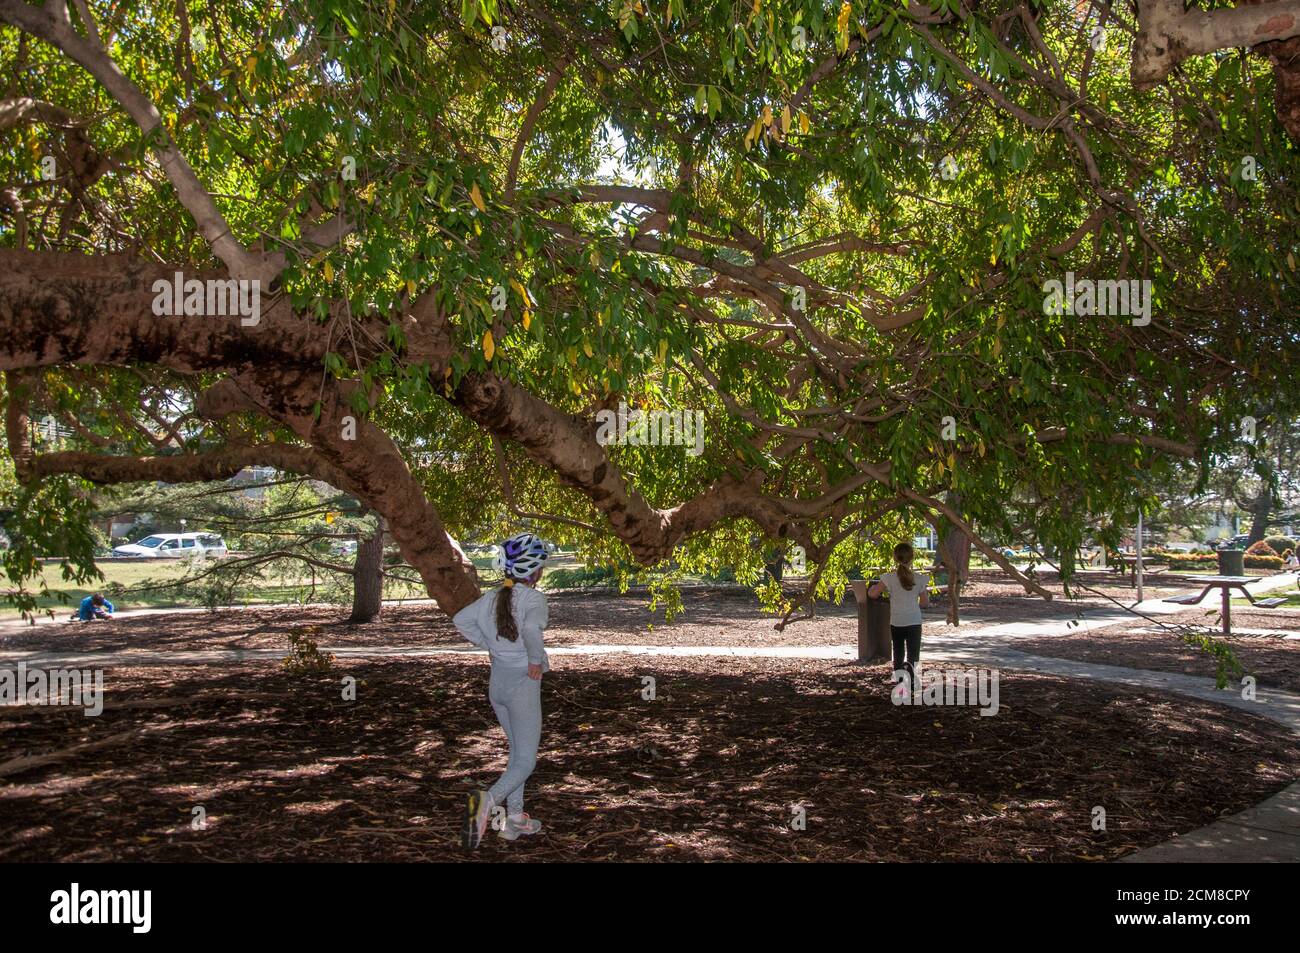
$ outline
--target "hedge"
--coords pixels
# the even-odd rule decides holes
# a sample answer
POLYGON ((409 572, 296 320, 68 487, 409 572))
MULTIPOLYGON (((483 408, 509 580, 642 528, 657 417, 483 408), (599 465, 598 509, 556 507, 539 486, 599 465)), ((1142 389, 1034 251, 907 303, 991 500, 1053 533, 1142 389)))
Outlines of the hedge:
POLYGON ((1267 569, 1278 570, 1282 568, 1282 560, 1279 556, 1273 555, 1251 555, 1247 554, 1244 558, 1244 565, 1246 568, 1267 569))
MULTIPOLYGON (((1218 568, 1217 556, 1210 554, 1189 554, 1177 552, 1154 551, 1148 554, 1151 562, 1164 562, 1174 569, 1218 568)), ((1247 553, 1244 557, 1245 568, 1268 569, 1280 569, 1282 565, 1281 557, 1271 554, 1267 555, 1254 555, 1247 553)))
POLYGON ((1171 568, 1184 568, 1217 567, 1217 557, 1212 554, 1193 554, 1177 552, 1165 552, 1158 551, 1150 553, 1150 557, 1153 562, 1167 562, 1171 568))
POLYGON ((1284 556, 1287 550, 1294 550, 1296 545, 1295 541, 1285 536, 1279 535, 1266 537, 1264 541, 1277 555, 1284 556))

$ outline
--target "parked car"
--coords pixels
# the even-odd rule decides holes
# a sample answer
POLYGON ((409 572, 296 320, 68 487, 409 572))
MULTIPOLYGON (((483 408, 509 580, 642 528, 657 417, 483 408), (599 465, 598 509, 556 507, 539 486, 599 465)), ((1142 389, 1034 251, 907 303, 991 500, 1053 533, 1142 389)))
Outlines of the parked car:
POLYGON ((115 547, 112 552, 114 556, 156 558, 183 558, 201 555, 205 556, 220 557, 226 556, 228 551, 224 540, 219 535, 208 533, 186 533, 182 534, 153 534, 133 543, 115 547))

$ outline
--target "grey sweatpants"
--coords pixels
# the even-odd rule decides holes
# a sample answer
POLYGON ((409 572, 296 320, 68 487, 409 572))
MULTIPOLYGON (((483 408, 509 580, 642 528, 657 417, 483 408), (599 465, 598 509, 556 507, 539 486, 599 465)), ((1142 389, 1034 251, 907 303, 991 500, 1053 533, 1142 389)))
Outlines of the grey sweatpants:
POLYGON ((541 730, 541 680, 529 679, 526 668, 492 665, 489 687, 489 699, 509 742, 509 757, 506 770, 489 791, 494 806, 505 802, 510 815, 523 813, 524 784, 535 768, 541 730))

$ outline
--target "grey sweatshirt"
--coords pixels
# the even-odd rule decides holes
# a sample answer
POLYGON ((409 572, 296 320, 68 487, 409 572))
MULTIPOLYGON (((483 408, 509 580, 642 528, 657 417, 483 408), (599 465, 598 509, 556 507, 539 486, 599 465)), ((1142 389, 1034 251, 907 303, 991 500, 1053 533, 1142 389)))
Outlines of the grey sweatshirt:
POLYGON ((529 664, 541 665, 544 671, 549 671, 549 661, 544 648, 543 634, 548 622, 547 597, 530 586, 517 582, 512 588, 511 607, 520 638, 513 642, 503 637, 498 637, 495 618, 497 597, 502 587, 495 587, 455 615, 453 622, 463 637, 472 643, 488 650, 492 664, 524 669, 529 664))

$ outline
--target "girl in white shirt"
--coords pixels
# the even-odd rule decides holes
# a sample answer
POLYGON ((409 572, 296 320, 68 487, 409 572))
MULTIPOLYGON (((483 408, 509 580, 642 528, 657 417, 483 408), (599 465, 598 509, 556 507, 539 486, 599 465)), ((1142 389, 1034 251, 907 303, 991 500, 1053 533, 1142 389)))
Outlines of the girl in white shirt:
POLYGON ((541 732, 541 678, 550 669, 542 638, 548 622, 547 599, 536 588, 548 553, 541 539, 526 532, 504 541, 495 564, 506 575, 502 587, 492 589, 454 616, 454 625, 467 640, 488 650, 492 662, 488 697, 510 744, 506 771, 491 789, 470 793, 465 830, 466 847, 478 847, 495 807, 503 805, 508 809, 499 835, 508 840, 539 833, 543 825, 523 811, 524 783, 535 768, 541 732))
POLYGON ((869 588, 868 595, 873 598, 879 598, 883 592, 888 591, 890 604, 890 623, 894 671, 897 680, 901 680, 903 671, 909 673, 912 687, 916 687, 922 629, 922 608, 929 606, 928 574, 915 572, 912 567, 914 552, 912 545, 904 542, 897 545, 893 551, 896 567, 894 572, 884 574, 880 581, 869 588))

